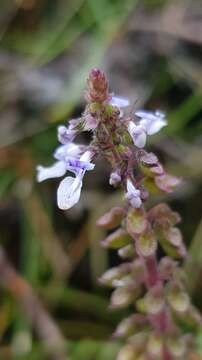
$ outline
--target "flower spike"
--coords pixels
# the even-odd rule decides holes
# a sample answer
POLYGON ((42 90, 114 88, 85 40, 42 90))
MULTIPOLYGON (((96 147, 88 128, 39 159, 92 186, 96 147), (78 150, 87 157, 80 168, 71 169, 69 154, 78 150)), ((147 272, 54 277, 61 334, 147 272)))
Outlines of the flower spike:
POLYGON ((150 209, 144 205, 148 197, 153 194, 172 193, 180 183, 180 178, 167 174, 155 154, 149 153, 144 150, 148 136, 154 135, 167 125, 165 114, 160 111, 153 112, 141 110, 136 111, 133 119, 124 113, 124 108, 130 105, 128 99, 114 96, 109 92, 109 86, 105 74, 100 69, 92 69, 87 80, 87 89, 85 95, 87 102, 86 108, 79 119, 70 120, 68 126, 58 126, 58 139, 61 144, 54 152, 55 163, 49 167, 37 166, 37 178, 38 182, 51 178, 64 176, 68 170, 73 176, 68 175, 61 180, 57 192, 57 199, 58 207, 63 210, 69 209, 79 202, 85 173, 94 169, 96 156, 100 154, 111 167, 109 179, 110 185, 121 188, 124 193, 124 204, 112 208, 97 221, 97 225, 110 232, 102 242, 103 246, 117 251, 120 258, 124 260, 123 264, 108 270, 100 279, 101 284, 114 288, 111 297, 110 308, 121 308, 129 305, 134 306, 134 314, 121 322, 113 336, 125 338, 126 344, 118 354, 117 360, 134 359, 168 360, 181 359, 189 359, 190 349, 194 346, 188 340, 186 332, 192 326, 196 331, 202 322, 200 314, 192 304, 185 288, 184 281, 178 262, 186 256, 186 250, 181 233, 177 226, 180 220, 180 216, 164 203, 158 204, 150 209), (82 131, 90 131, 92 135, 92 140, 89 145, 79 145, 74 142, 75 137, 82 131), (162 250, 157 255, 158 248, 162 250))

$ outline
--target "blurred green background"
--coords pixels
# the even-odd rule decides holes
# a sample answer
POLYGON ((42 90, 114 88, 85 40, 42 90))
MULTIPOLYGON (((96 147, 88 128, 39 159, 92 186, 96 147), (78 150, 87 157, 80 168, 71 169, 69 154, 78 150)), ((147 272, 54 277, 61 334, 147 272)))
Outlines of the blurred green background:
MULTIPOLYGON (((80 114, 84 106, 83 91, 88 72, 93 67, 100 67, 106 71, 112 91, 130 98, 132 111, 143 106, 147 109, 161 109, 167 113, 169 125, 160 135, 151 138, 149 148, 156 152, 169 171, 184 178, 183 185, 176 194, 166 199, 181 213, 183 220, 181 227, 190 254, 184 265, 187 275, 187 285, 196 305, 202 310, 202 146, 202 13, 201 0, 18 0, 0 0, 0 238, 1 242, 0 255, 0 359, 42 359, 103 360, 114 359, 121 344, 111 340, 111 335, 117 323, 127 311, 109 312, 107 308, 109 292, 98 286, 97 279, 106 269, 119 263, 118 257, 113 253, 102 249, 99 243, 105 234, 95 226, 96 219, 114 204, 119 204, 120 194, 112 190, 108 183, 109 170, 101 159, 93 174, 86 177, 80 204, 65 213, 56 207, 57 179, 40 184, 36 184, 35 169, 38 163, 51 164, 53 150, 57 146, 56 131, 57 126, 80 114)), ((198 333, 199 352, 202 347, 202 333, 198 333)), ((80 138, 83 143, 89 141, 88 135, 80 138)))

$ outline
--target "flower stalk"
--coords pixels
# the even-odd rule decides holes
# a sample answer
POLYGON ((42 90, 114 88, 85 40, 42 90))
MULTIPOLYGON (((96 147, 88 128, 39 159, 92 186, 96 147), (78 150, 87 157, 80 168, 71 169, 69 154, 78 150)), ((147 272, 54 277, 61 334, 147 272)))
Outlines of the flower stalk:
POLYGON ((62 145, 53 153, 57 161, 53 166, 46 168, 39 166, 37 178, 39 182, 48 178, 64 176, 67 171, 73 172, 74 176, 67 176, 60 183, 57 194, 58 207, 64 210, 69 209, 79 201, 84 176, 86 171, 93 171, 97 156, 101 155, 111 165, 111 172, 109 182, 112 186, 121 188, 124 196, 124 202, 122 206, 113 208, 98 220, 97 225, 112 232, 103 240, 102 245, 108 248, 115 249, 123 260, 123 264, 109 270, 99 279, 102 284, 113 288, 111 299, 110 308, 114 309, 126 306, 134 306, 135 314, 121 322, 114 334, 118 338, 125 339, 127 344, 123 347, 118 356, 117 360, 163 360, 188 359, 190 350, 193 345, 190 335, 183 331, 183 326, 193 332, 201 323, 201 317, 193 306, 185 289, 183 274, 178 262, 186 256, 186 249, 183 242, 181 233, 177 226, 180 221, 180 216, 164 203, 159 204, 149 209, 144 205, 151 194, 158 194, 169 193, 175 190, 182 180, 167 173, 155 154, 147 152, 144 148, 148 137, 155 134, 167 125, 165 114, 159 111, 152 112, 140 110, 129 116, 122 111, 130 104, 127 99, 113 96, 109 91, 109 86, 105 75, 100 69, 93 69, 89 74, 85 96, 87 103, 86 107, 80 118, 71 120, 68 127, 62 126, 58 127, 58 139, 62 145), (92 135, 92 140, 89 145, 80 145, 73 142, 77 135, 83 131, 90 131, 92 135), (157 252, 159 247, 164 251, 164 255, 158 261, 157 252))

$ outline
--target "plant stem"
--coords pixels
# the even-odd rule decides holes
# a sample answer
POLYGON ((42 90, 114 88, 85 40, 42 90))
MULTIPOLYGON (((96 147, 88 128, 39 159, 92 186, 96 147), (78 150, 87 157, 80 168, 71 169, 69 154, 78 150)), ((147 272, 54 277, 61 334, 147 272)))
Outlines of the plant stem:
MULTIPOLYGON (((146 285, 148 289, 149 289, 154 286, 159 285, 159 288, 163 288, 163 282, 160 277, 159 275, 157 261, 155 254, 154 256, 147 257, 143 258, 146 270, 146 285)), ((170 315, 168 309, 166 305, 165 304, 162 310, 162 311, 150 317, 150 320, 155 329, 161 334, 166 334, 168 330, 170 327, 170 315)), ((173 360, 173 357, 170 353, 165 345, 164 344, 163 359, 164 360, 173 360)))

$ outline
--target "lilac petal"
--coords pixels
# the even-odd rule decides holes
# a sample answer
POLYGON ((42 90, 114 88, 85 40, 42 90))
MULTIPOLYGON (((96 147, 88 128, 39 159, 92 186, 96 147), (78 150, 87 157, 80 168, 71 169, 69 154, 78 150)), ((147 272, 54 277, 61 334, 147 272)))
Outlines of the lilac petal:
POLYGON ((140 208, 142 204, 142 201, 140 197, 134 197, 130 200, 130 204, 131 202, 132 207, 136 208, 140 208))
POLYGON ((145 146, 146 142, 146 134, 144 131, 137 134, 134 134, 134 144, 139 148, 143 148, 145 146))
POLYGON ((129 106, 130 102, 129 103, 129 99, 122 97, 113 96, 109 103, 113 106, 116 106, 122 108, 120 107, 125 107, 129 106))
POLYGON ((67 177, 62 180, 58 188, 57 193, 57 203, 59 208, 63 210, 66 210, 72 207, 79 201, 81 192, 82 184, 82 176, 81 176, 74 177, 67 177))
POLYGON ((90 114, 88 114, 84 116, 84 131, 96 130, 95 129, 97 128, 99 120, 95 117, 90 114))
POLYGON ((136 146, 139 148, 143 148, 145 146, 146 142, 146 133, 145 128, 141 125, 136 125, 132 122, 129 122, 128 129, 129 132, 132 138, 135 145, 136 146))
POLYGON ((55 151, 54 153, 54 157, 58 160, 65 161, 66 158, 70 157, 79 158, 79 157, 81 153, 81 149, 79 145, 72 143, 67 143, 69 144, 59 146, 55 151))
POLYGON ((137 189, 136 188, 133 184, 131 180, 127 179, 127 189, 128 193, 130 193, 134 194, 138 196, 140 195, 140 191, 141 190, 137 189))
POLYGON ((155 113, 150 111, 138 110, 140 111, 136 111, 135 114, 137 117, 147 120, 155 120, 156 118, 155 113))
POLYGON ((135 113, 135 115, 141 118, 140 123, 140 125, 144 126, 148 135, 152 135, 160 131, 162 127, 166 126, 167 125, 167 121, 165 119, 165 115, 164 113, 159 111, 153 112, 140 110, 135 113))
POLYGON ((153 153, 151 152, 149 153, 145 152, 141 154, 140 155, 140 159, 142 163, 147 165, 150 166, 157 165, 159 161, 158 160, 157 156, 153 153))
POLYGON ((113 171, 110 175, 109 184, 113 186, 117 186, 121 181, 121 178, 120 173, 117 169, 116 171, 113 171))
POLYGON ((93 155, 91 151, 89 150, 88 150, 84 152, 80 158, 80 161, 89 162, 91 161, 93 155))
POLYGON ((74 129, 69 129, 64 126, 59 126, 58 129, 58 139, 60 143, 64 145, 65 144, 69 143, 69 142, 73 141, 77 134, 77 131, 73 130, 74 129))
POLYGON ((156 110, 155 113, 155 115, 159 117, 160 118, 165 119, 165 115, 166 116, 164 112, 159 110, 156 110))
POLYGON ((140 208, 142 204, 142 201, 140 196, 141 194, 140 190, 135 188, 136 187, 132 184, 131 180, 128 179, 127 182, 127 192, 125 196, 126 198, 134 208, 140 208))
POLYGON ((68 158, 70 159, 67 159, 65 163, 66 163, 66 169, 70 171, 72 171, 76 174, 81 170, 93 170, 95 166, 96 165, 86 161, 82 161, 74 158, 68 158))
POLYGON ((167 122, 164 120, 163 119, 161 120, 147 121, 149 120, 142 119, 140 122, 140 124, 145 126, 147 134, 150 135, 152 135, 158 133, 163 127, 167 125, 167 122))
POLYGON ((140 110, 136 112, 135 111, 135 115, 141 118, 143 118, 147 120, 166 119, 165 118, 165 114, 162 112, 158 110, 154 112, 150 111, 140 110))
POLYGON ((64 163, 65 162, 59 161, 53 165, 49 167, 37 166, 37 181, 40 182, 50 178, 60 177, 64 175, 66 171, 66 167, 64 163))

